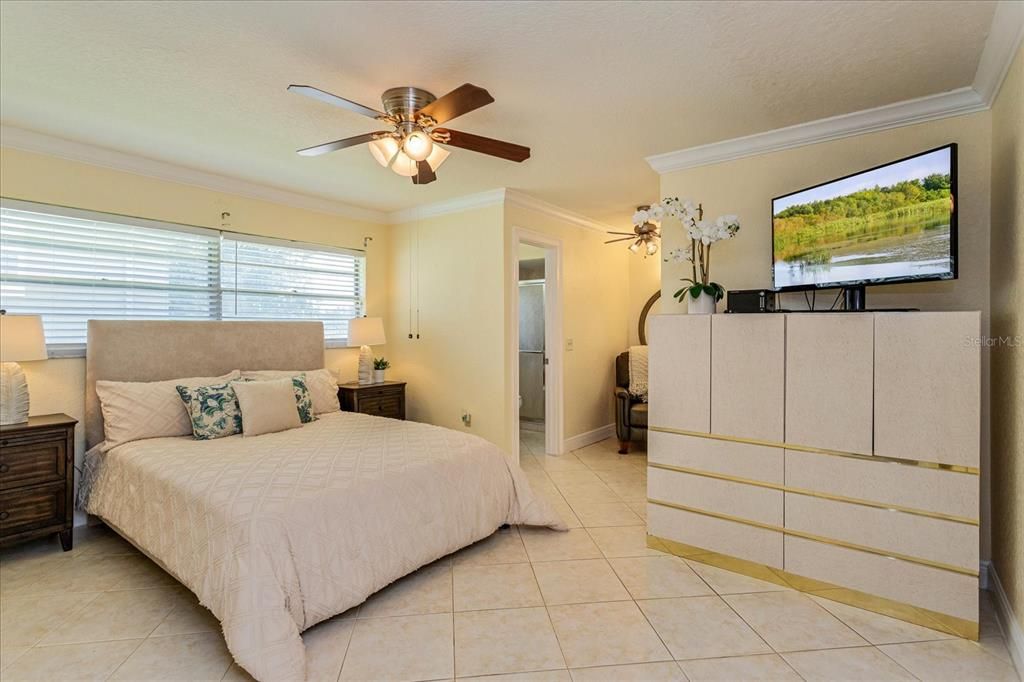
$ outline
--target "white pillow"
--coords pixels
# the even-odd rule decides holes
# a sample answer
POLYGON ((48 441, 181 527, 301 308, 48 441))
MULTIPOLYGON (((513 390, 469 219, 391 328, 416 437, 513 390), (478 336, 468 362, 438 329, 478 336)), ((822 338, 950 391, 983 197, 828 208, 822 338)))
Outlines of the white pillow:
POLYGON ((280 379, 261 381, 240 381, 232 384, 240 409, 242 421, 242 432, 244 437, 253 436, 296 428, 302 425, 296 402, 295 390, 290 377, 280 379))
POLYGON ((338 383, 336 378, 330 370, 326 369, 313 370, 246 370, 241 372, 241 378, 256 381, 262 381, 292 377, 304 374, 306 384, 312 400, 314 414, 321 414, 341 410, 338 398, 338 383))
POLYGON ((213 377, 195 377, 153 382, 121 382, 101 380, 95 383, 104 421, 105 447, 108 449, 127 442, 148 438, 192 435, 192 427, 188 413, 176 389, 179 384, 190 388, 236 380, 241 375, 237 369, 225 375, 213 377))

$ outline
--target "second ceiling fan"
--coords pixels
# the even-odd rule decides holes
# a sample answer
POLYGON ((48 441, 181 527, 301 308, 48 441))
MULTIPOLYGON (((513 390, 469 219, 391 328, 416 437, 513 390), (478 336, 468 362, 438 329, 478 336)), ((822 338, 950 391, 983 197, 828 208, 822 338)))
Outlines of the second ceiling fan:
POLYGON ((530 148, 439 126, 459 116, 494 102, 487 90, 467 83, 439 98, 427 91, 413 87, 399 87, 386 90, 382 96, 383 112, 343 98, 308 85, 289 85, 288 90, 370 117, 391 126, 391 130, 376 131, 298 150, 299 155, 314 156, 368 142, 371 154, 383 167, 389 167, 397 174, 412 178, 413 184, 428 184, 436 179, 436 171, 450 153, 440 145, 449 145, 520 163, 530 157, 530 148))

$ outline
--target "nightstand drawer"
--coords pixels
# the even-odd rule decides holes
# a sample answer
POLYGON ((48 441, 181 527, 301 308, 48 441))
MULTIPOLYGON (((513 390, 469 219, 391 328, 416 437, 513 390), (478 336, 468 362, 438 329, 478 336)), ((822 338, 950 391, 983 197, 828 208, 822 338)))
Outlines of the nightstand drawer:
POLYGON ((0 491, 53 481, 62 481, 66 478, 67 455, 67 442, 63 432, 55 434, 38 434, 27 436, 5 438, 0 443, 0 491))
POLYGON ((19 489, 15 491, 0 493, 0 530, 5 535, 45 527, 65 524, 66 512, 66 488, 64 482, 19 489))
POLYGON ((339 385, 339 402, 342 410, 395 419, 404 420, 406 416, 405 382, 388 381, 383 383, 371 384, 348 383, 339 385))
POLYGON ((396 398, 402 394, 403 390, 403 386, 395 385, 389 385, 387 386, 378 386, 360 387, 358 395, 360 402, 365 402, 372 399, 392 398, 396 398))
POLYGON ((359 412, 372 415, 396 418, 401 414, 401 399, 397 396, 392 395, 380 397, 366 397, 360 396, 359 401, 359 412))

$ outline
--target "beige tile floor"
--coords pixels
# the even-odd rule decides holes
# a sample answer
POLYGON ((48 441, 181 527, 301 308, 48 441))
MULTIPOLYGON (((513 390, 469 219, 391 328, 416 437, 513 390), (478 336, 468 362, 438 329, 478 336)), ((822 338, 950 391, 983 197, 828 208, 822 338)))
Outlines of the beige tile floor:
MULTIPOLYGON (((815 599, 763 582, 649 550, 644 541, 646 458, 642 450, 621 458, 611 440, 556 458, 542 455, 542 435, 524 431, 521 464, 537 490, 550 499, 572 528, 568 533, 513 527, 417 571, 355 608, 304 633, 311 680, 397 680, 470 679, 573 682, 624 680, 1018 680, 986 594, 982 593, 982 639, 977 644, 836 603, 815 599)), ((0 677, 4 680, 249 680, 226 651, 216 620, 167 575, 108 530, 82 530, 73 552, 64 554, 54 541, 38 541, 4 551, 0 559, 0 677)))

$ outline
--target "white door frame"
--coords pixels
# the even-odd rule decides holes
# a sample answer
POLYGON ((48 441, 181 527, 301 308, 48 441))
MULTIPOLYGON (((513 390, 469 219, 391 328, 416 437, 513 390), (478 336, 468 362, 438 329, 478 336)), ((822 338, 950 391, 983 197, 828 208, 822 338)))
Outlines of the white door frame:
POLYGON ((519 447, 519 308, 518 248, 520 242, 545 249, 545 291, 544 296, 545 348, 547 359, 545 386, 545 449, 547 454, 560 455, 564 450, 563 395, 563 345, 562 260, 563 250, 562 241, 521 227, 512 226, 512 248, 508 249, 507 268, 508 277, 506 285, 511 301, 509 312, 507 344, 512 356, 512 374, 510 384, 511 425, 513 453, 518 457, 519 447))

